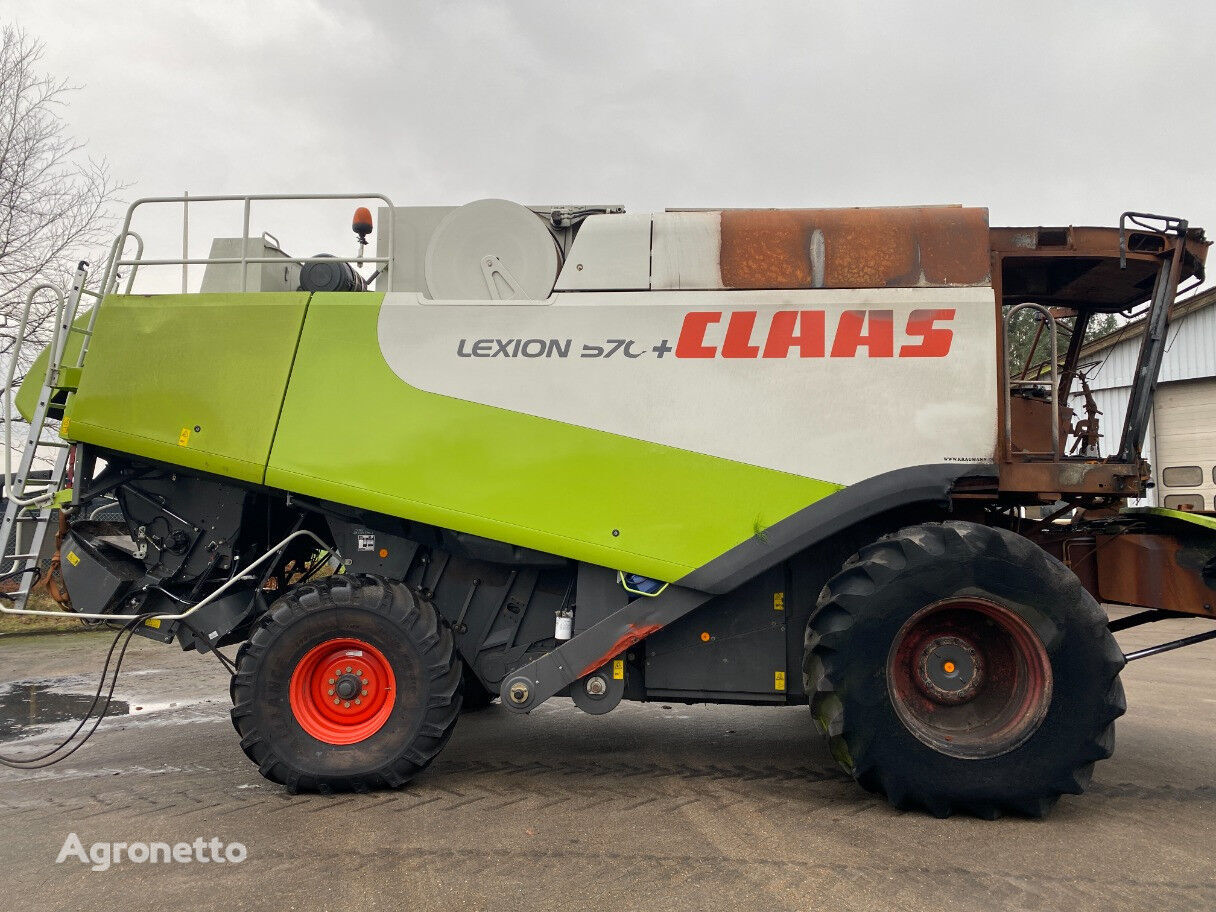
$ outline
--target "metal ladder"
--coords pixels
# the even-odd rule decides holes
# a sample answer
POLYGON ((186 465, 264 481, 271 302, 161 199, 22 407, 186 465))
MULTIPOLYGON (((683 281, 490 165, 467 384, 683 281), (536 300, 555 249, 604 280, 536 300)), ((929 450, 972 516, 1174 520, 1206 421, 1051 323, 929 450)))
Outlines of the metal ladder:
POLYGON ((7 610, 22 610, 39 576, 39 559, 53 516, 61 505, 59 494, 62 489, 69 461, 70 445, 59 437, 48 416, 56 393, 75 386, 75 377, 68 378, 63 364, 70 336, 75 333, 82 337, 75 370, 82 365, 92 333, 92 326, 79 328, 74 325, 88 275, 88 264, 83 261, 77 267, 71 289, 66 298, 57 287, 47 284, 38 285, 29 292, 10 357, 5 396, 3 421, 6 450, 4 472, 6 502, 0 532, 0 572, 20 580, 18 589, 6 597, 12 601, 7 610), (56 314, 47 368, 28 427, 28 433, 16 473, 11 471, 14 420, 12 410, 14 375, 25 337, 30 312, 35 296, 48 289, 56 295, 56 314), (33 477, 38 456, 48 450, 54 451, 53 466, 47 479, 33 477), (22 545, 18 530, 32 525, 26 544, 22 545))

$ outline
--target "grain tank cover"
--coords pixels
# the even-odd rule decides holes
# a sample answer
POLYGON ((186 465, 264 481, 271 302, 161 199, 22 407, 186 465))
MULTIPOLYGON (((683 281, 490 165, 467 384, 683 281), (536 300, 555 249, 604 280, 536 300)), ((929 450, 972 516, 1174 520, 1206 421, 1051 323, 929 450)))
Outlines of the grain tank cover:
POLYGON ((430 298, 445 300, 536 300, 548 298, 553 288, 560 265, 560 255, 556 241, 541 217, 526 207, 506 200, 486 199, 467 204, 449 213, 436 228, 427 248, 425 259, 425 281, 430 298))

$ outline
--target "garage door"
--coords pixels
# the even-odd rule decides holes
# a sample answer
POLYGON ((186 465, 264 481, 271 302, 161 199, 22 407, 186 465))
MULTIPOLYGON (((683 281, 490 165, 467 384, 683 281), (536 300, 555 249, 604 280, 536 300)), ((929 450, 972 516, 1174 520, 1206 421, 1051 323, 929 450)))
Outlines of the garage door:
POLYGON ((1216 377, 1162 384, 1157 389, 1154 414, 1158 493, 1158 502, 1165 507, 1211 511, 1216 510, 1216 377))

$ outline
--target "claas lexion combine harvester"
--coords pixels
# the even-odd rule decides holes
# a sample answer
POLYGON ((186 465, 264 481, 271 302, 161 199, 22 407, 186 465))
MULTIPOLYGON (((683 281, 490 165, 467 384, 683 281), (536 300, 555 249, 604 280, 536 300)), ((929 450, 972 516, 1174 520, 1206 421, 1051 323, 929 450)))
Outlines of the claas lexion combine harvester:
POLYGON ((203 652, 238 644, 230 692, 240 745, 264 776, 295 791, 400 787, 436 758, 464 710, 494 701, 519 714, 559 696, 596 715, 626 700, 806 705, 843 769, 902 809, 1042 815, 1062 793, 1080 793, 1113 747, 1124 661, 1212 637, 1216 629, 1124 656, 1112 632, 1169 617, 1216 617, 1216 518, 1198 513, 1131 507, 1151 478, 1141 452, 1177 289, 1202 281, 1207 241, 1183 220, 1127 212, 1115 228, 990 228, 986 209, 958 207, 625 212, 618 207, 528 207, 493 199, 458 207, 396 207, 383 195, 299 197, 189 197, 189 206, 232 199, 245 203, 242 236, 215 239, 207 258, 147 259, 131 215, 147 205, 186 207, 184 197, 134 203, 95 285, 83 263, 71 290, 51 290, 59 327, 14 399, 31 435, 19 467, 7 468, 7 572, 23 582, 5 610, 23 611, 43 533, 61 540, 46 583, 54 598, 83 618, 203 652), (1125 423, 1103 434, 1074 408, 1088 321, 1106 314, 1144 315, 1145 329, 1125 423), (270 200, 349 200, 355 211, 356 255, 292 257, 269 235, 250 237, 250 206, 270 200), (1010 357, 1010 324, 1019 314, 1034 319, 1048 359, 1030 371, 1010 357), (183 294, 134 294, 131 282, 159 265, 181 269, 183 294), (40 446, 54 455, 50 482, 31 479, 40 446), (1099 602, 1140 607, 1113 624, 1099 602), (185 293, 188 267, 204 267, 199 293, 185 293), (103 521, 97 505, 117 500, 121 521, 103 521), (33 544, 16 549, 21 524, 34 524, 33 544))

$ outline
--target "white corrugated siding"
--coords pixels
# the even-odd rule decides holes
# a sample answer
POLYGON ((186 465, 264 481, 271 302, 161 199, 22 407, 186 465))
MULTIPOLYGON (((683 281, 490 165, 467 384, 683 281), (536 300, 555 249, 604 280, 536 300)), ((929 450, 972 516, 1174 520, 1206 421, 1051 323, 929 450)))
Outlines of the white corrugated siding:
MULTIPOLYGON (((1163 384, 1216 376, 1216 306, 1207 306, 1191 313, 1170 325, 1159 380, 1163 384)), ((1104 363, 1089 376, 1096 403, 1103 414, 1100 418, 1102 431, 1101 454, 1107 456, 1117 449, 1130 396, 1130 389, 1142 339, 1137 335, 1095 355, 1104 363)), ((1150 423, 1143 454, 1152 466, 1155 476, 1159 474, 1153 418, 1150 423)), ((1161 497, 1160 478, 1155 477, 1156 485, 1142 501, 1133 501, 1132 505, 1158 505, 1161 497)), ((1084 400, 1079 396, 1071 399, 1069 404, 1076 409, 1080 417, 1084 416, 1084 400)), ((1080 387, 1076 384, 1073 391, 1079 391, 1080 387)))
MULTIPOLYGON (((1167 349, 1164 356, 1159 381, 1166 382, 1216 376, 1216 306, 1207 306, 1170 325, 1167 338, 1167 349)), ((1090 376, 1091 387, 1104 389, 1131 386, 1142 337, 1136 336, 1125 340, 1107 350, 1097 353, 1096 357, 1105 363, 1090 376)))

